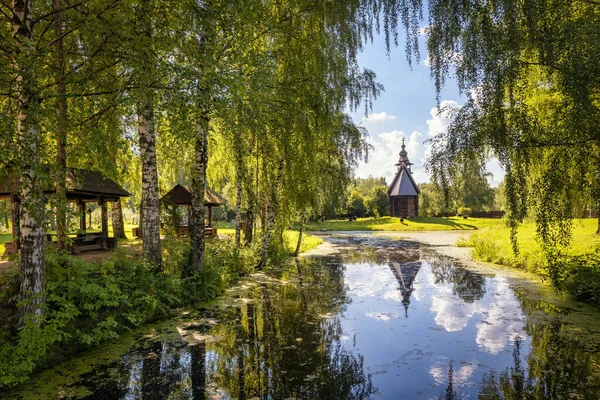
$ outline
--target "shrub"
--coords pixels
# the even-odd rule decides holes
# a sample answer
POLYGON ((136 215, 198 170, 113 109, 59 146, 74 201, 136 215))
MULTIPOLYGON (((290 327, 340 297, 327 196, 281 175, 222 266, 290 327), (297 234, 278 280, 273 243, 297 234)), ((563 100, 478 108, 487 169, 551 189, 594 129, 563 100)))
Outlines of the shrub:
POLYGON ((256 251, 252 248, 237 250, 232 239, 208 240, 206 244, 205 268, 186 279, 181 279, 181 273, 189 258, 189 242, 181 240, 172 239, 163 241, 165 274, 157 274, 153 265, 149 264, 141 257, 117 250, 110 259, 98 264, 92 264, 65 253, 51 252, 46 253, 46 299, 42 317, 30 317, 17 332, 13 332, 9 321, 14 322, 18 305, 14 302, 19 289, 18 274, 4 274, 0 276, 0 302, 1 312, 11 314, 2 319, 5 325, 0 325, 0 340, 4 344, 0 349, 0 387, 12 385, 24 381, 34 370, 63 355, 85 349, 107 340, 117 338, 121 332, 129 330, 146 323, 170 316, 173 308, 209 300, 219 295, 232 283, 251 270, 256 261, 256 251))
POLYGON ((590 302, 600 307, 600 251, 594 253, 578 256, 564 257, 550 264, 550 268, 556 271, 554 275, 555 279, 555 285, 560 289, 562 289, 577 297, 578 299, 590 302))

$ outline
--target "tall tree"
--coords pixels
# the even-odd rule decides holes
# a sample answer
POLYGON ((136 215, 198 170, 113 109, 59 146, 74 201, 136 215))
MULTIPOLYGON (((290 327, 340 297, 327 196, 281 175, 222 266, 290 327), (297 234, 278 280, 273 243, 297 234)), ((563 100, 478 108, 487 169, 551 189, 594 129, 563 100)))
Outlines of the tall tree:
POLYGON ((142 165, 142 192, 141 207, 143 211, 140 217, 140 223, 143 234, 143 255, 160 269, 162 261, 160 241, 160 213, 158 189, 158 176, 156 154, 155 103, 156 99, 155 88, 158 77, 153 42, 154 8, 151 0, 141 0, 136 16, 140 34, 136 43, 138 53, 136 77, 140 88, 137 92, 137 120, 140 154, 142 165))
POLYGON ((24 315, 33 312, 38 315, 42 313, 43 294, 45 286, 45 260, 43 244, 44 198, 43 193, 40 151, 41 142, 39 85, 36 68, 36 54, 33 38, 34 21, 32 15, 32 1, 15 0, 12 4, 12 40, 13 52, 12 57, 15 76, 14 83, 14 90, 19 110, 17 118, 17 137, 19 160, 15 172, 21 177, 19 182, 22 223, 21 274, 21 293, 28 297, 22 311, 24 315))

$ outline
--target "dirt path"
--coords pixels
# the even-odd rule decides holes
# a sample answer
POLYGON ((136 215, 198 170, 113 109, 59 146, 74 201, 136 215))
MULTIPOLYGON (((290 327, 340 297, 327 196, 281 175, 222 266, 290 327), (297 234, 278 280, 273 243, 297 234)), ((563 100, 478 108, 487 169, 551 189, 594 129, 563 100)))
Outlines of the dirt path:
POLYGON ((401 240, 407 240, 417 242, 432 248, 439 253, 468 263, 472 261, 471 250, 470 248, 457 247, 453 245, 462 237, 466 237, 477 231, 469 230, 452 230, 448 231, 412 231, 402 232, 380 231, 372 231, 368 232, 362 231, 339 231, 317 232, 310 232, 310 234, 317 236, 377 236, 401 240))

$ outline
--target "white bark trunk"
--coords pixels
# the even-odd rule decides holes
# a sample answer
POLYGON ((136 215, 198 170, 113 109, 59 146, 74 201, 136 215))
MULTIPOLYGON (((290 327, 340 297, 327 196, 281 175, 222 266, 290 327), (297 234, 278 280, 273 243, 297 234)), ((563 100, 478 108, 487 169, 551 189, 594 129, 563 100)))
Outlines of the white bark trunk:
POLYGON ((236 194, 235 217, 235 242, 237 247, 241 246, 240 245, 241 239, 241 216, 242 194, 243 162, 240 143, 236 143, 236 194))
POLYGON ((39 152, 41 137, 36 115, 39 111, 39 99, 37 95, 34 70, 35 51, 32 38, 33 22, 31 12, 31 2, 23 0, 12 0, 12 35, 14 47, 13 64, 16 72, 15 89, 19 107, 17 130, 17 138, 19 149, 19 162, 17 166, 21 175, 20 184, 21 214, 22 227, 21 232, 22 237, 21 260, 21 294, 26 300, 22 310, 23 316, 32 312, 41 316, 44 299, 43 294, 45 286, 45 264, 43 235, 44 199, 38 172, 40 168, 40 156, 39 152))
POLYGON ((158 176, 156 160, 156 135, 154 127, 154 117, 153 106, 151 100, 146 100, 139 106, 138 113, 138 127, 141 161, 142 159, 142 206, 143 212, 141 216, 140 226, 143 233, 143 244, 142 246, 143 254, 149 261, 157 266, 157 269, 161 269, 162 260, 160 242, 160 215, 158 189, 158 176))
POLYGON ((189 269, 183 273, 188 275, 203 268, 204 262, 205 241, 204 232, 204 220, 205 216, 204 197, 206 170, 206 166, 208 158, 207 140, 209 124, 209 118, 207 113, 203 112, 198 123, 195 141, 195 160, 192 179, 191 190, 191 209, 189 225, 190 231, 190 241, 191 247, 190 252, 189 269))
POLYGON ((296 256, 298 256, 300 252, 302 243, 302 240, 304 228, 306 217, 306 213, 307 212, 303 211, 301 216, 299 234, 297 244, 294 254, 296 256))
POLYGON ((275 225, 276 213, 278 208, 278 204, 277 200, 279 188, 281 182, 284 164, 282 159, 280 163, 275 180, 274 186, 272 189, 271 202, 267 203, 265 214, 265 221, 263 227, 263 241, 261 246, 260 257, 257 267, 259 269, 263 269, 267 262, 269 249, 271 245, 271 242, 275 225))

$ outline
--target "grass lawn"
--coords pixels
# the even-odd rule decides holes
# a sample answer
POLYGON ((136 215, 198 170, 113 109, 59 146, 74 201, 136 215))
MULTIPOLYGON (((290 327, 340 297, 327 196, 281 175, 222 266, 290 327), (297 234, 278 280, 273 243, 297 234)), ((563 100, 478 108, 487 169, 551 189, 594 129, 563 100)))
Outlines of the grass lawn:
MULTIPOLYGON (((284 243, 287 253, 293 254, 297 245, 298 235, 298 231, 294 230, 286 230, 284 233, 284 243)), ((313 249, 323 242, 321 238, 308 234, 304 232, 300 252, 302 253, 313 249)), ((219 221, 214 225, 218 228, 218 234, 235 235, 235 229, 234 225, 228 222, 219 221)))
POLYGON ((461 217, 437 218, 439 217, 418 217, 405 220, 401 223, 399 218, 393 217, 383 217, 379 218, 360 218, 354 221, 350 222, 346 220, 336 220, 319 223, 308 223, 306 226, 307 230, 317 231, 323 229, 330 231, 432 231, 455 230, 477 230, 486 227, 501 225, 502 223, 500 219, 473 218, 464 219, 461 217))
POLYGON ((1 257, 3 253, 4 254, 5 249, 4 244, 5 243, 12 240, 12 234, 10 233, 1 233, 0 236, 0 255, 1 257))
MULTIPOLYGON (((510 229, 501 224, 472 234, 468 240, 456 242, 458 246, 474 248, 473 255, 476 259, 510 266, 525 267, 534 272, 545 265, 540 246, 536 240, 536 228, 534 223, 525 223, 520 226, 518 234, 519 254, 514 256, 510 242, 510 229)), ((565 249, 567 255, 573 256, 591 253, 600 249, 600 236, 596 235, 597 219, 581 219, 573 221, 572 239, 569 247, 565 249)))

